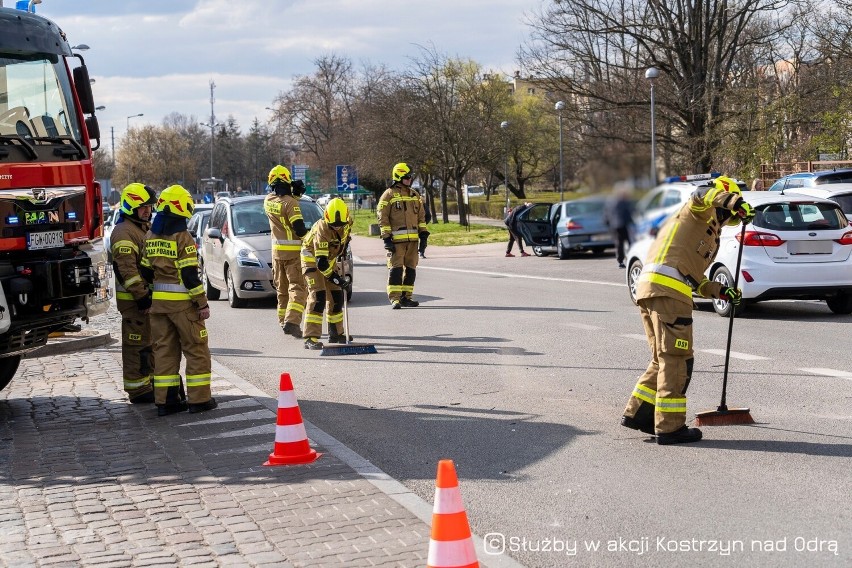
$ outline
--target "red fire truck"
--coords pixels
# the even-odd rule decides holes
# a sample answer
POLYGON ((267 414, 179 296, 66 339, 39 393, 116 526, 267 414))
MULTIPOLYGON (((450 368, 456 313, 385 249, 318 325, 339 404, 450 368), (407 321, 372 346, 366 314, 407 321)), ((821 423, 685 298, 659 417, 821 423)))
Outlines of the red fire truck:
POLYGON ((108 260, 102 245, 102 199, 99 185, 94 180, 92 155, 100 136, 88 72, 82 57, 73 53, 63 31, 52 21, 23 9, 0 8, 0 286, 0 390, 13 378, 23 355, 45 344, 50 333, 70 328, 78 318, 84 320, 108 310, 110 297, 108 260))

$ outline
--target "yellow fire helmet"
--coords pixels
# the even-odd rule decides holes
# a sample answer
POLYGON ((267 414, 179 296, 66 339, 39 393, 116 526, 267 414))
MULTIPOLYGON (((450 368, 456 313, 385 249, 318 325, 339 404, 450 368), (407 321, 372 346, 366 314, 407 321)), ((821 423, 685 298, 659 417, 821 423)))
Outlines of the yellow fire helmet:
POLYGON ((154 205, 157 201, 157 197, 155 191, 151 188, 141 183, 131 183, 124 188, 121 195, 121 200, 120 211, 130 217, 139 207, 146 205, 154 205))
POLYGON ((270 171, 268 175, 268 185, 273 186, 276 181, 282 181, 288 183, 292 183, 291 174, 289 170, 285 167, 281 165, 275 165, 270 171))
MULTIPOLYGON (((715 177, 714 184, 717 189, 741 196, 742 194, 741 189, 735 180, 725 176, 715 177)), ((740 221, 740 217, 735 214, 726 220, 726 224, 730 226, 734 226, 738 225, 740 221)))
POLYGON ((738 195, 742 194, 741 190, 736 181, 728 177, 724 176, 720 176, 714 179, 714 183, 715 187, 723 191, 734 193, 738 195))
POLYGON ((194 202, 190 193, 183 187, 179 185, 171 185, 162 191, 156 205, 156 210, 159 214, 163 212, 173 214, 181 217, 190 218, 194 210, 194 202))
POLYGON ((327 223, 333 227, 341 227, 347 224, 349 217, 349 211, 345 202, 339 198, 335 198, 330 200, 325 209, 324 216, 327 223))
POLYGON ((394 182, 397 182, 403 179, 403 178, 411 175, 411 170, 407 164, 403 162, 399 162, 393 167, 392 176, 394 182))

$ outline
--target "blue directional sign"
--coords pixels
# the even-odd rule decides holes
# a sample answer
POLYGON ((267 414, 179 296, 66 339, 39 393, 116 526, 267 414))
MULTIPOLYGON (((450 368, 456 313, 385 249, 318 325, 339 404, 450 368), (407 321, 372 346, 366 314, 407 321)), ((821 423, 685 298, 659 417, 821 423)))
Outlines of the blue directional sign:
POLYGON ((356 191, 358 186, 358 178, 356 168, 351 165, 336 165, 336 173, 337 187, 339 192, 345 192, 356 191))

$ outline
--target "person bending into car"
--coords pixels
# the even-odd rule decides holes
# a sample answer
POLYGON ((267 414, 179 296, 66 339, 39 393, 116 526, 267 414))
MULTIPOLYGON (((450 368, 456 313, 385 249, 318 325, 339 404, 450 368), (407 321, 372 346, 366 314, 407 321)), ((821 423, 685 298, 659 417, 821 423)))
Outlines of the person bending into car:
POLYGON ((347 338, 343 326, 343 309, 344 295, 352 284, 339 273, 337 260, 345 252, 352 224, 347 205, 341 198, 333 198, 326 206, 323 217, 315 223, 304 240, 301 252, 301 264, 306 284, 310 293, 305 321, 304 336, 306 349, 321 349, 325 346, 319 341, 322 334, 323 315, 328 302, 328 311, 327 315, 329 343, 345 343, 353 338, 347 338))
POLYGON ((532 207, 532 203, 526 202, 521 206, 517 206, 508 210, 504 219, 509 235, 509 239, 505 256, 508 257, 514 257, 511 251, 514 244, 517 240, 519 250, 522 257, 531 256, 523 250, 523 240, 518 229, 518 215, 532 207))
POLYGON ((748 224, 754 217, 754 210, 743 198, 735 181, 723 176, 715 179, 712 185, 697 188, 678 213, 664 224, 651 247, 638 282, 636 296, 652 357, 647 369, 639 379, 627 404, 620 423, 624 426, 657 436, 657 443, 661 445, 696 442, 703 436, 700 429, 686 427, 686 391, 690 381, 693 367, 692 298, 693 291, 702 297, 720 299, 738 305, 742 296, 741 291, 707 279, 703 274, 716 257, 721 229, 725 225, 748 224))
POLYGON ((307 295, 307 291, 301 269, 300 256, 303 238, 307 233, 300 207, 298 196, 293 195, 303 189, 303 183, 299 180, 293 181, 289 170, 281 165, 275 165, 268 174, 268 182, 271 192, 264 199, 264 209, 269 221, 271 232, 273 265, 272 263, 273 281, 277 296, 277 318, 285 334, 298 338, 302 337, 301 326, 307 295))

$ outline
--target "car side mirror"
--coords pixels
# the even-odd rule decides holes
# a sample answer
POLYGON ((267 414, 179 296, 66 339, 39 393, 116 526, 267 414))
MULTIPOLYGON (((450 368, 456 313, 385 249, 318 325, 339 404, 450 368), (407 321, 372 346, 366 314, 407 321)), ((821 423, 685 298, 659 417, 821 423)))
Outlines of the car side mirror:
POLYGON ((223 243, 224 240, 220 229, 216 228, 208 228, 206 233, 208 238, 212 239, 216 239, 223 243))

